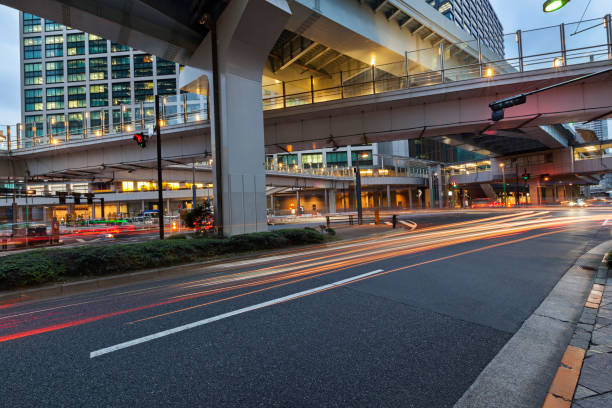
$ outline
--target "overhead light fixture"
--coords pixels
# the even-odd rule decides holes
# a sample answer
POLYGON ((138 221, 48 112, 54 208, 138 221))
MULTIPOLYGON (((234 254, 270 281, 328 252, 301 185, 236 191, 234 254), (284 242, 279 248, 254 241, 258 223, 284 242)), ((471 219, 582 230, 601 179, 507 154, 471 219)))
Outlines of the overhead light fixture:
POLYGON ((543 5, 543 11, 546 12, 553 12, 558 10, 566 5, 570 0, 546 0, 543 5))

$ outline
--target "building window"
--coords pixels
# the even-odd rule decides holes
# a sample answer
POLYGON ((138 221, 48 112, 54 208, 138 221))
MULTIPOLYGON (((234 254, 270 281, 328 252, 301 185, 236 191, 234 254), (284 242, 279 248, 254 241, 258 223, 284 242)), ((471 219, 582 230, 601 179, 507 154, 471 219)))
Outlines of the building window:
POLYGON ((357 164, 357 160, 359 160, 359 166, 372 166, 373 164, 373 158, 372 151, 363 150, 361 151, 352 151, 351 154, 352 164, 355 165, 357 164), (367 158, 363 157, 364 153, 367 153, 367 158))
POLYGON ((68 109, 86 107, 86 86, 75 86, 73 87, 68 87, 68 109))
POLYGON ((168 61, 158 57, 156 59, 157 71, 157 75, 175 75, 176 73, 176 65, 173 61, 168 61))
POLYGON ((146 54, 144 55, 134 55, 134 77, 153 76, 153 56, 146 54))
POLYGON ((41 58, 41 37, 31 37, 27 38, 24 38, 24 59, 37 59, 41 58))
POLYGON ((294 168, 298 166, 298 155, 296 154, 285 154, 283 155, 277 155, 277 161, 279 170, 280 169, 294 168))
POLYGON ((41 19, 38 17, 28 13, 23 13, 23 33, 30 33, 41 32, 41 19))
POLYGON ((92 111, 90 114, 90 126, 93 132, 98 132, 102 133, 103 127, 106 132, 109 128, 109 120, 110 116, 108 112, 103 110, 101 111, 92 111))
POLYGON ((45 36, 45 57, 59 57, 63 56, 63 35, 55 35, 53 36, 45 36))
MULTIPOLYGON (((35 115, 33 116, 25 116, 25 134, 26 138, 33 138, 35 133, 37 137, 41 137, 43 134, 43 115, 35 115)), ((26 147, 30 147, 27 144, 26 147)))
POLYGON ((92 54, 106 53, 107 51, 107 41, 104 39, 98 36, 93 34, 89 34, 88 36, 89 42, 89 53, 92 54))
POLYGON ((93 58, 89 60, 89 64, 90 80, 107 80, 107 58, 93 58))
POLYGON ((127 127, 125 126, 131 122, 131 109, 127 109, 123 110, 123 114, 121 116, 122 109, 117 109, 112 111, 113 119, 113 127, 116 132, 121 132, 126 131, 127 127), (123 123, 122 121, 122 117, 123 115, 123 123), (123 128, 121 125, 123 124, 123 128))
POLYGON ((157 83, 157 90, 159 95, 175 95, 176 93, 176 79, 166 79, 162 80, 158 80, 157 83))
POLYGON ((111 52, 115 53, 116 52, 126 52, 130 50, 130 47, 126 46, 113 42, 111 44, 111 52))
POLYGON ((53 115, 47 115, 47 121, 49 128, 47 133, 51 133, 55 136, 60 135, 65 136, 65 118, 64 114, 55 114, 53 115))
POLYGON ((112 105, 131 104, 131 93, 130 82, 124 83, 116 83, 112 84, 112 105))
POLYGON ((24 85, 39 85, 43 83, 42 74, 42 63, 25 63, 24 66, 24 85))
POLYGON ((323 157, 322 153, 310 153, 306 154, 302 154, 302 165, 304 169, 313 168, 318 168, 322 167, 323 163, 323 157))
POLYGON ((67 60, 67 71, 68 81, 71 82, 81 81, 85 81, 86 77, 86 73, 85 60, 67 60))
POLYGON ((111 59, 111 63, 112 79, 125 78, 130 78, 130 56, 121 56, 119 57, 114 57, 111 59))
POLYGON ((45 64, 46 72, 46 83, 59 83, 64 82, 63 67, 63 61, 57 61, 55 62, 48 62, 45 64))
POLYGON ((25 107, 25 112, 38 111, 43 111, 43 94, 42 89, 27 89, 24 91, 25 107))
POLYGON ((74 34, 67 34, 67 56, 81 55, 85 54, 85 33, 76 33, 74 34))
POLYGON ((50 20, 46 19, 45 22, 45 31, 48 32, 56 31, 60 31, 63 29, 63 25, 54 22, 50 20))
POLYGON ((134 82, 134 90, 135 102, 142 102, 140 101, 149 102, 154 102, 154 87, 152 81, 142 81, 140 82, 134 82))
POLYGON ((82 134, 83 132, 83 113, 79 112, 75 113, 70 113, 68 116, 69 129, 69 133, 72 135, 82 134))
POLYGON ((59 87, 57 88, 46 88, 46 110, 63 109, 64 107, 64 87, 59 87))
POLYGON ((101 85, 90 85, 90 106, 93 107, 108 106, 108 86, 105 84, 101 85))
POLYGON ((348 165, 347 156, 347 152, 327 152, 326 155, 326 162, 328 167, 347 167, 348 165))

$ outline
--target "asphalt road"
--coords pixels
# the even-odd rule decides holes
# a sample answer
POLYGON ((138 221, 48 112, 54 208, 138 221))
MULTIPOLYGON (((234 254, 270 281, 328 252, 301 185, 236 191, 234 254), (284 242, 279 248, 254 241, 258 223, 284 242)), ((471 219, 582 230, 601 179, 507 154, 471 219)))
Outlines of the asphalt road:
POLYGON ((0 360, 3 366, 0 406, 15 407, 199 406, 206 407, 451 407, 545 297, 579 255, 602 240, 610 238, 609 210, 578 209, 557 211, 506 211, 482 212, 449 218, 442 213, 421 219, 419 230, 303 251, 290 251, 285 256, 222 264, 202 269, 200 276, 128 286, 52 300, 0 305, 0 360))

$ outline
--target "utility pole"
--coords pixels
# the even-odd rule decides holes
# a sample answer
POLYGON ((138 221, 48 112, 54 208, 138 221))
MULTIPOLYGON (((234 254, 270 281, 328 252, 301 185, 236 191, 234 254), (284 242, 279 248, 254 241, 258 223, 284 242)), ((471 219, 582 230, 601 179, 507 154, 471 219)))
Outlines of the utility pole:
POLYGON ((195 174, 195 162, 196 161, 192 162, 192 209, 195 209, 196 205, 196 193, 195 174))
POLYGON ((164 238, 164 206, 163 201, 162 178, 161 156, 162 152, 161 147, 161 129, 162 119, 160 118, 159 101, 159 95, 156 93, 155 98, 156 130, 157 145, 157 163, 158 205, 159 229, 160 239, 163 240, 164 238))

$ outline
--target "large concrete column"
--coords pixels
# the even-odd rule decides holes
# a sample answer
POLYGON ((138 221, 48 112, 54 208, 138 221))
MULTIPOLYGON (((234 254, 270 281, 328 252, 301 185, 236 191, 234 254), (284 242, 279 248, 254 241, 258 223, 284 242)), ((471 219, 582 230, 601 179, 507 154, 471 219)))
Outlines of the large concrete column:
POLYGON ((387 190, 387 208, 391 208, 391 189, 389 184, 386 186, 387 190))
POLYGON ((413 193, 413 189, 412 187, 408 189, 408 195, 409 205, 409 209, 413 209, 413 196, 412 198, 413 193))
MULTIPOLYGON (((267 230, 266 212, 264 134, 261 91, 263 70, 270 51, 282 32, 291 14, 286 0, 231 0, 216 24, 217 38, 218 74, 217 79, 218 89, 209 93, 211 118, 211 132, 216 161, 214 167, 215 209, 225 236, 267 230), (215 93, 219 99, 215 101, 215 93)), ((186 68, 181 74, 180 83, 181 88, 193 92, 208 93, 208 83, 213 84, 212 35, 210 32, 186 65, 205 69, 198 74, 186 68)))

